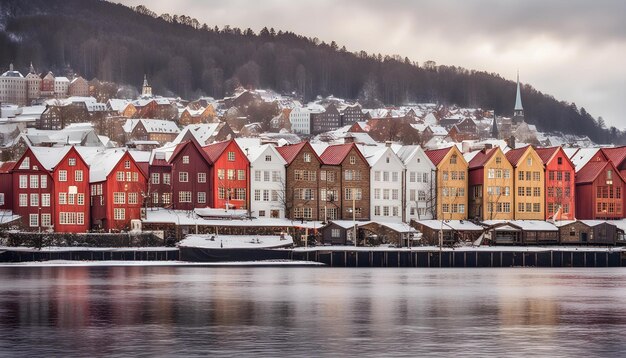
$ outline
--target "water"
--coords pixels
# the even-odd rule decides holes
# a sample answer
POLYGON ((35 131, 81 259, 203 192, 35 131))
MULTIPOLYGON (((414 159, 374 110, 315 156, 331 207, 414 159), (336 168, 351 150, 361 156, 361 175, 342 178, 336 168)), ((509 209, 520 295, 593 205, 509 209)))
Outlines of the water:
POLYGON ((626 269, 409 269, 364 269, 278 267, 274 268, 244 267, 220 268, 192 267, 0 267, 0 356, 36 356, 90 357, 219 356, 335 356, 339 354, 354 356, 551 356, 624 356, 626 352, 626 269))

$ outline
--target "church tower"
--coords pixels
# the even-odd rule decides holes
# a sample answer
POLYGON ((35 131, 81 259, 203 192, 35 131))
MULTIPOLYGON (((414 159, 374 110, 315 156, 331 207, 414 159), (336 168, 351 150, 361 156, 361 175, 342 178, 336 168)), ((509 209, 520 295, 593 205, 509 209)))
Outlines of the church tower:
POLYGON ((522 122, 524 122, 524 112, 522 104, 520 87, 519 76, 519 72, 518 70, 517 77, 517 84, 516 97, 514 110, 513 121, 514 124, 518 124, 522 122))
POLYGON ((152 89, 150 85, 148 84, 147 77, 148 76, 144 75, 144 79, 142 89, 142 97, 152 97, 152 89))
POLYGON ((494 112, 492 125, 491 132, 491 137, 497 139, 499 139, 499 131, 497 127, 497 118, 494 109, 493 114, 494 112))

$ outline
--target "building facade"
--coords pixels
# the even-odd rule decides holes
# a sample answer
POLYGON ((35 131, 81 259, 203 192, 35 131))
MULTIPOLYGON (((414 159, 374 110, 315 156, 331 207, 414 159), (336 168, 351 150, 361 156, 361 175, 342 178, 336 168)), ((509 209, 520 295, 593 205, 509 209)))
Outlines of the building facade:
POLYGON ((520 148, 511 150, 506 153, 506 157, 514 168, 514 186, 513 190, 515 203, 514 214, 515 220, 545 220, 545 175, 543 162, 532 146, 527 146, 520 148))
POLYGON ((285 190, 286 171, 285 166, 286 162, 273 145, 264 145, 254 148, 247 148, 246 152, 250 162, 250 210, 252 215, 261 218, 285 218, 285 206, 283 201, 285 190))
POLYGON ((319 157, 308 141, 296 144, 283 146, 276 148, 286 162, 286 178, 284 198, 286 217, 293 220, 319 220, 319 200, 315 199, 319 197, 321 161, 319 157))
POLYGON ((481 220, 513 220, 514 216, 513 175, 513 168, 500 148, 497 147, 488 149, 482 150, 472 158, 469 163, 469 217, 481 220))
POLYGON ((425 152, 431 161, 437 168, 437 215, 436 220, 463 220, 467 219, 468 191, 468 164, 461 153, 456 146, 447 148, 434 150, 430 150, 425 152))
POLYGON ((537 148, 536 151, 544 163, 545 171, 545 220, 556 218, 560 220, 575 220, 575 167, 561 147, 553 147, 551 148, 537 148))

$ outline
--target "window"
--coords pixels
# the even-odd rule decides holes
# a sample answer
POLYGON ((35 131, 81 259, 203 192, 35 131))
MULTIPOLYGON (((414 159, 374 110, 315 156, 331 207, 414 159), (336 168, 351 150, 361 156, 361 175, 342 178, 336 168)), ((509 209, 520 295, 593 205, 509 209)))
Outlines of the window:
POLYGON ((41 217, 41 225, 44 227, 51 227, 52 225, 51 218, 51 214, 42 214, 41 217))
POLYGON ((353 165, 356 163, 356 157, 354 156, 350 156, 349 159, 349 163, 353 165))
MULTIPOLYGON (((533 190, 533 196, 535 197, 539 197, 540 195, 540 188, 538 187, 534 187, 533 190)), ((557 188, 560 189, 562 188, 557 188)))
POLYGON ((450 157, 450 164, 456 164, 457 162, 457 156, 458 155, 454 154, 450 157))
POLYGON ((81 170, 76 170, 75 173, 75 181, 80 182, 84 181, 83 180, 83 171, 81 170))
POLYGON ((392 200, 398 200, 399 194, 399 190, 397 189, 393 189, 392 192, 392 200))
POLYGON ((116 180, 122 182, 123 182, 125 177, 124 176, 124 172, 119 171, 117 172, 116 173, 116 180))
POLYGON ((558 157, 557 160, 557 164, 560 165, 562 164, 562 157, 558 157))
POLYGON ((442 212, 445 213, 449 213, 450 208, 449 204, 442 204, 442 212))
POLYGON ((390 198, 390 189, 383 189, 383 200, 389 200, 390 198))
POLYGON ((138 204, 138 193, 128 193, 128 204, 138 204))
POLYGON ((256 201, 260 201, 261 199, 261 190, 257 189, 255 189, 254 194, 254 200, 256 201))
POLYGON ((133 181, 136 182, 138 181, 138 172, 134 172, 132 173, 133 175, 133 181))
POLYGON ((206 173, 197 173, 197 179, 198 183, 206 183, 206 173))
POLYGON ((29 214, 29 226, 32 227, 38 227, 39 225, 39 218, 38 214, 29 214))
POLYGON ((225 199, 225 188, 221 187, 219 187, 218 190, 218 199, 225 199))
POLYGON ((244 188, 238 188, 237 187, 236 192, 235 200, 246 200, 246 189, 244 188))
MULTIPOLYGON (((533 174, 533 181, 540 181, 540 172, 538 171, 534 171, 533 174)), ((559 174, 561 173, 560 171, 559 174)), ((558 174, 557 177, 558 179, 558 174)), ((558 180, 560 180, 559 178, 558 180)))
POLYGON ((377 188, 375 188, 374 191, 374 199, 380 199, 381 191, 381 189, 377 188))
POLYGON ((271 198, 272 201, 277 202, 279 200, 278 193, 276 190, 272 190, 271 193, 272 197, 271 198))
POLYGON ((258 216, 261 217, 265 217, 266 213, 265 210, 259 210, 259 212, 258 216))
POLYGON ((28 188, 28 176, 26 175, 20 175, 19 178, 19 188, 28 188))
MULTIPOLYGON (((238 180, 246 180, 246 175, 245 170, 240 170, 242 169, 238 170, 237 171, 238 180)), ((269 172, 267 172, 267 181, 269 181, 269 172)))
POLYGON ((30 169, 30 162, 29 157, 25 157, 21 163, 19 167, 19 169, 30 169))
POLYGON ((380 216, 381 210, 380 211, 380 206, 375 206, 374 209, 374 215, 379 216, 380 216))
POLYGON ((19 205, 20 207, 24 207, 28 206, 28 194, 19 194, 19 205))
POLYGON ((416 182, 416 172, 410 172, 409 175, 409 181, 412 182, 416 182))
POLYGON ((201 204, 207 203, 206 202, 206 192, 198 192, 197 195, 197 202, 201 204))
POLYGON ((233 151, 229 151, 228 154, 228 161, 235 161, 235 152, 233 151))
POLYGON ((447 181, 449 176, 448 173, 448 171, 443 171, 442 178, 443 181, 447 181))
POLYGON ((30 194, 30 206, 34 207, 38 207, 39 205, 39 195, 36 193, 32 194, 30 194))
POLYGON ((84 213, 82 212, 78 212, 76 213, 77 221, 76 219, 76 224, 80 225, 84 225, 84 213))
POLYGON ((47 176, 45 175, 41 175, 40 178, 40 184, 41 188, 47 188, 47 176))
POLYGON ((527 159, 527 166, 532 166, 532 158, 530 157, 528 158, 527 159))
POLYGON ((260 180, 261 182, 261 171, 259 170, 255 170, 254 175, 255 173, 255 181, 259 182, 260 180))
POLYGON ((303 158, 304 162, 311 162, 311 154, 309 153, 304 153, 303 158))
POLYGON ((488 169, 488 178, 491 179, 495 178, 495 169, 488 169))
POLYGON ((270 194, 270 190, 263 190, 263 201, 269 201, 270 194))
POLYGON ((65 170, 60 170, 58 175, 59 181, 63 182, 67 181, 67 171, 65 170))
POLYGON ((423 190, 419 190, 418 193, 418 201, 426 201, 426 192, 423 190))
POLYGON ((0 193, 0 206, 5 205, 5 195, 4 193, 0 193))
POLYGON ((533 212, 537 213, 540 212, 540 204, 538 203, 534 203, 533 206, 533 212))
POLYGON ((80 205, 84 205, 84 194, 80 193, 78 194, 77 195, 77 204, 80 205))
POLYGON ((132 173, 130 172, 126 172, 126 181, 131 182, 132 180, 132 173))
POLYGON ((123 192, 114 192, 114 204, 125 204, 126 200, 125 199, 125 193, 123 192))
POLYGON ((189 156, 185 155, 182 160, 183 164, 189 164, 189 156))
POLYGON ((131 167, 130 160, 125 160, 124 164, 124 168, 126 169, 130 169, 131 167))
POLYGON ((389 216, 389 206, 383 206, 383 216, 389 216))
POLYGON ((68 161, 69 166, 75 166, 76 164, 76 159, 74 158, 69 158, 68 161))
POLYGON ((501 164, 502 160, 502 158, 500 157, 496 157, 495 159, 495 163, 497 164, 501 164))
POLYGON ((399 178, 399 173, 397 172, 392 172, 392 182, 398 182, 399 178))
POLYGON ((59 204, 67 204, 67 193, 59 193, 59 204))
POLYGON ((521 171, 521 169, 518 173, 518 180, 524 180, 524 171, 521 171))
POLYGON ((191 192, 189 191, 180 191, 179 194, 179 202, 182 203, 190 203, 191 201, 191 192))
MULTIPOLYGON (((269 182, 270 180, 270 171, 263 171, 263 179, 265 182, 269 182)), ((240 180, 245 180, 245 172, 242 170, 240 170, 238 174, 239 176, 241 173, 241 178, 238 179, 240 180)))
POLYGON ((272 158, 271 155, 266 155, 265 157, 265 161, 267 162, 271 162, 272 158))
POLYGON ((163 173, 163 184, 169 185, 170 183, 171 174, 167 173, 163 173))
POLYGON ((30 175, 30 188, 38 188, 39 186, 39 176, 37 175, 30 175))
POLYGON ((44 193, 46 194, 42 194, 41 199, 41 203, 42 207, 49 207, 50 205, 50 194, 48 193, 44 193))
POLYGON ((123 208, 115 208, 114 211, 114 220, 125 220, 125 209, 123 208))
POLYGON ((151 176, 151 183, 154 184, 159 184, 160 182, 160 177, 159 173, 152 173, 151 176))
POLYGON ((188 173, 186 172, 179 172, 179 182, 188 182, 188 173))
POLYGON ((163 193, 162 196, 162 203, 165 205, 169 205, 171 202, 171 193, 163 193))
MULTIPOLYGON (((381 177, 381 172, 379 171, 375 171, 374 174, 374 181, 380 181, 381 177)), ((412 174, 414 174, 413 172, 412 174)))

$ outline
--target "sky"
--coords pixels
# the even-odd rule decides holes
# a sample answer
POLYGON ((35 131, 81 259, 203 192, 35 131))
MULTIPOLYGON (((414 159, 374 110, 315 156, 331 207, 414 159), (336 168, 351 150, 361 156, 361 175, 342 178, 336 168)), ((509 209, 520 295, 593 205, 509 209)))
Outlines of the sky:
POLYGON ((317 38, 328 43, 333 40, 353 52, 362 50, 385 55, 399 55, 421 63, 431 60, 437 63, 496 73, 507 79, 514 80, 519 69, 521 83, 527 83, 542 92, 584 108, 595 118, 602 116, 608 125, 626 130, 626 6, 626 0, 519 0, 268 0, 259 1, 245 0, 116 0, 131 6, 143 4, 158 14, 185 14, 211 26, 250 28, 257 32, 265 26, 317 38))

